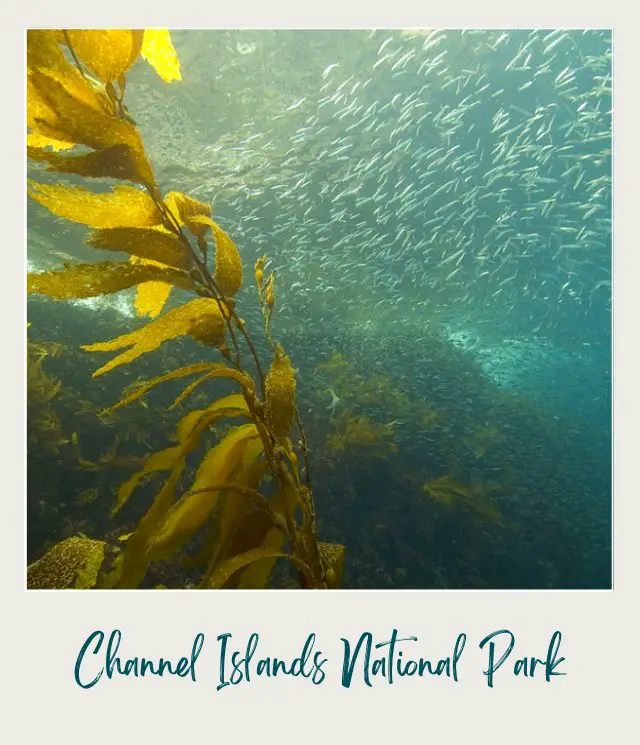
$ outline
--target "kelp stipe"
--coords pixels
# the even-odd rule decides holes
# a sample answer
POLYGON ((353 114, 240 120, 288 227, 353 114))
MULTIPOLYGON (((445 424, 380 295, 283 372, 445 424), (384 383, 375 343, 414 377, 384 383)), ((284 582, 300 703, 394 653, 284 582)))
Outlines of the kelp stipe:
MULTIPOLYGON (((161 194, 138 129, 124 102, 127 70, 142 56, 166 82, 181 79, 180 65, 167 30, 30 30, 27 36, 27 95, 28 157, 47 165, 46 171, 131 182, 99 194, 84 188, 29 182, 29 195, 58 217, 81 223, 93 229, 86 242, 99 249, 129 254, 129 260, 67 265, 63 270, 28 275, 28 291, 59 299, 94 297, 136 287, 136 314, 153 318, 146 326, 108 341, 83 346, 89 352, 118 352, 93 374, 102 375, 184 335, 218 350, 222 361, 188 365, 134 386, 111 410, 130 404, 167 380, 192 378, 173 404, 182 403, 205 380, 222 377, 238 385, 239 391, 186 414, 177 425, 174 445, 148 456, 142 467, 120 487, 112 513, 119 512, 142 480, 155 473, 165 473, 166 480, 112 564, 99 573, 92 559, 91 581, 73 582, 64 571, 47 575, 67 577, 59 586, 139 587, 152 563, 174 557, 197 535, 209 536, 196 558, 205 568, 199 587, 265 588, 277 558, 285 558, 294 564, 302 588, 340 587, 345 548, 317 542, 306 438, 296 405, 295 373, 285 350, 272 338, 271 321, 276 302, 273 273, 264 278, 265 256, 256 263, 255 274, 267 341, 274 355, 266 374, 250 335, 236 310, 235 296, 244 283, 241 256, 231 237, 213 220, 210 206, 177 191, 161 194), (178 492, 189 458, 216 421, 241 417, 246 422, 232 427, 205 453, 189 490, 178 492), (195 294, 195 298, 162 314, 174 286, 195 294), (257 371, 255 377, 248 372, 241 355, 248 353, 257 371), (262 488, 270 475, 270 489, 262 488)), ((58 564, 74 553, 61 548, 54 557, 58 564)))

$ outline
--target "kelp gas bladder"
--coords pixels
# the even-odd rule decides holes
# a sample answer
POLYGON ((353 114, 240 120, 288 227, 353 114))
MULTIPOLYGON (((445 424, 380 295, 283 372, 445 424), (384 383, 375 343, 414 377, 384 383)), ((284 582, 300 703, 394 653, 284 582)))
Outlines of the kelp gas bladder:
POLYGON ((136 287, 135 312, 153 319, 143 327, 112 340, 85 346, 84 350, 118 353, 94 373, 94 377, 126 364, 178 337, 187 335, 220 352, 220 361, 188 365, 137 385, 110 409, 126 406, 168 380, 189 380, 176 402, 183 402, 204 381, 222 377, 236 384, 239 391, 186 414, 177 425, 176 444, 147 457, 141 470, 120 487, 112 513, 118 513, 141 481, 153 473, 163 473, 166 479, 110 570, 96 579, 97 586, 123 588, 139 587, 151 563, 171 558, 198 536, 206 535, 205 549, 197 554, 204 568, 199 587, 265 588, 277 557, 285 557, 295 565, 302 588, 338 587, 341 581, 344 547, 317 542, 306 440, 296 406, 294 370, 286 353, 271 336, 271 318, 275 303, 273 274, 265 277, 266 256, 256 262, 255 275, 267 340, 274 357, 265 374, 250 336, 236 310, 234 297, 244 283, 241 257, 233 240, 212 218, 211 206, 176 191, 162 195, 138 130, 124 103, 127 70, 142 56, 165 81, 180 80, 180 65, 167 30, 30 30, 28 34, 27 107, 28 157, 45 165, 48 172, 127 182, 103 194, 75 186, 29 182, 29 195, 57 216, 92 227, 87 243, 108 252, 126 253, 130 260, 72 264, 59 271, 29 274, 27 291, 59 299, 94 297, 136 287), (204 454, 189 490, 178 492, 190 456, 216 421, 241 417, 246 422, 232 428, 204 454), (162 313, 173 286, 194 294, 192 300, 162 313), (250 356, 257 374, 249 374, 242 355, 250 356), (293 427, 297 427, 296 444, 291 440, 293 427))

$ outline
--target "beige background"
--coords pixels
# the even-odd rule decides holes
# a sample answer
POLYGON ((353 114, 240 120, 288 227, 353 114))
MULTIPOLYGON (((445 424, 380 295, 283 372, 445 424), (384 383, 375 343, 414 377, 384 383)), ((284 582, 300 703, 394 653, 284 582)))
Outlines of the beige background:
POLYGON ((620 733, 637 715, 638 668, 637 613, 638 456, 638 297, 639 293, 638 198, 638 18, 620 2, 599 3, 600 15, 590 12, 584 2, 483 3, 387 3, 374 10, 363 4, 323 0, 321 4, 252 3, 176 3, 163 5, 110 1, 106 6, 52 2, 41 15, 24 3, 11 3, 11 19, 3 9, 2 61, 3 79, 2 159, 3 255, 3 425, 0 429, 3 456, 2 667, 0 677, 4 712, 0 728, 11 743, 177 743, 200 742, 271 743, 424 742, 563 743, 627 742, 632 735, 620 733), (241 593, 175 592, 65 593, 24 591, 24 320, 17 310, 24 307, 24 27, 29 26, 108 26, 132 27, 164 26, 291 27, 614 27, 615 64, 615 590, 611 592, 438 592, 241 593), (379 679, 370 690, 359 675, 349 691, 341 687, 342 635, 355 642, 362 631, 372 631, 379 642, 387 639, 395 626, 402 636, 418 636, 411 652, 437 658, 449 654, 459 631, 468 635, 457 684, 445 678, 402 678, 392 686, 379 679), (198 683, 180 679, 105 679, 88 692, 80 689, 72 679, 76 656, 87 635, 97 628, 123 630, 122 656, 177 657, 188 654, 197 631, 207 636, 198 664, 198 683), (217 692, 218 634, 230 631, 241 644, 255 630, 262 636, 258 654, 295 658, 309 632, 318 634, 317 647, 328 657, 326 682, 319 687, 299 678, 263 679, 217 692), (517 635, 512 661, 519 655, 544 656, 553 630, 562 631, 563 678, 513 678, 508 662, 497 674, 494 688, 489 690, 482 672, 487 658, 477 645, 488 632, 507 627, 517 635))

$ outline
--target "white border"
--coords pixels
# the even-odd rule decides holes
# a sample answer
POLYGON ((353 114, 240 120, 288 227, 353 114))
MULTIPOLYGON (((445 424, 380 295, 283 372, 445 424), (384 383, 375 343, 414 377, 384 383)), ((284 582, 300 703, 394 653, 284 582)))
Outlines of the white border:
POLYGON ((319 4, 229 3, 142 4, 112 0, 102 8, 84 3, 47 3, 43 9, 12 4, 10 20, 3 11, 2 63, 4 104, 2 149, 3 261, 3 405, 2 450, 5 465, 3 527, 3 701, 10 705, 0 725, 12 742, 141 742, 170 743, 233 737, 235 742, 386 742, 439 740, 443 742, 580 742, 627 741, 634 728, 631 719, 637 691, 634 599, 637 585, 635 535, 639 528, 635 471, 638 407, 636 282, 640 278, 636 229, 638 184, 637 20, 622 2, 601 3, 593 10, 583 2, 488 2, 426 4, 393 1, 380 8, 326 0, 319 4), (257 27, 614 27, 615 52, 615 213, 615 592, 466 592, 216 593, 180 592, 26 593, 24 589, 24 394, 24 330, 24 241, 24 127, 23 29, 28 26, 243 27, 257 27), (418 635, 417 649, 425 656, 447 654, 460 631, 469 635, 458 684, 445 679, 404 679, 392 685, 340 687, 341 636, 353 639, 368 629, 381 641, 396 627, 402 635, 418 635), (107 680, 84 692, 73 681, 73 666, 80 646, 91 630, 122 628, 124 653, 152 656, 187 654, 197 631, 207 634, 196 684, 177 679, 107 680), (239 640, 258 630, 263 654, 295 657, 309 631, 318 633, 318 645, 329 659, 327 681, 318 688, 301 679, 262 680, 216 693, 215 636, 229 630, 239 640), (483 656, 477 645, 482 636, 505 626, 517 633, 516 653, 543 655, 553 630, 562 630, 567 675, 548 682, 504 675, 488 690, 482 671, 483 656))

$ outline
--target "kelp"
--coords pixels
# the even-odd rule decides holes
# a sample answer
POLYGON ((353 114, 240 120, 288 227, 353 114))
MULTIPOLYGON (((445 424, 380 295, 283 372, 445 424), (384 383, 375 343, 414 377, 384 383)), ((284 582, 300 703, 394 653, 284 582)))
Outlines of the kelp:
MULTIPOLYGON (((262 551, 266 552, 261 559, 257 559, 244 567, 239 577, 237 587, 241 589, 262 589, 266 586, 276 560, 281 552, 286 539, 286 520, 282 516, 280 522, 267 525, 260 540, 256 541, 262 551)), ((284 492, 280 492, 274 496, 272 506, 277 515, 282 515, 286 510, 284 492)))
POLYGON ((144 33, 144 37, 141 52, 141 56, 151 64, 162 79, 166 82, 170 82, 174 80, 181 80, 180 64, 168 31, 164 29, 147 29, 144 33))
POLYGON ((263 448, 255 424, 248 424, 234 429, 219 443, 208 452, 201 464, 192 487, 172 508, 167 515, 165 521, 148 549, 154 558, 167 558, 200 528, 209 517, 223 491, 211 488, 216 484, 235 483, 236 479, 241 480, 244 474, 262 452, 263 448))
POLYGON ((207 409, 191 411, 178 423, 176 437, 178 445, 151 454, 147 458, 141 471, 135 473, 118 489, 117 502, 112 513, 116 514, 126 502, 135 488, 142 479, 153 473, 160 471, 173 471, 179 462, 198 445, 202 433, 217 420, 223 417, 237 417, 249 414, 244 398, 236 394, 232 394, 213 403, 207 409))
POLYGON ((274 561, 278 558, 284 558, 293 562, 296 567, 303 572, 307 572, 307 567, 294 556, 290 554, 270 549, 258 548, 233 557, 218 566, 212 574, 206 578, 204 587, 210 589, 217 589, 223 587, 226 582, 237 572, 258 562, 267 561, 274 561))
POLYGON ((295 414, 295 394, 296 386, 294 372, 290 361, 280 345, 277 345, 274 351, 274 357, 270 368, 265 380, 265 402, 267 422, 277 438, 281 439, 287 436, 292 426, 295 414))
POLYGON ((450 473, 443 476, 429 480, 423 486, 423 490, 439 505, 448 509, 461 509, 472 514, 480 519, 500 526, 504 526, 502 515, 498 503, 488 495, 495 488, 490 484, 463 484, 456 480, 450 473))
POLYGON ((215 222, 211 219, 212 211, 211 206, 190 197, 180 192, 175 191, 171 191, 164 197, 164 202, 168 210, 179 225, 185 227, 197 236, 204 236, 208 227, 213 227, 215 222))
MULTIPOLYGON (((154 176, 146 157, 138 151, 126 144, 114 145, 103 150, 95 151, 78 155, 64 155, 46 150, 43 146, 42 135, 37 135, 39 140, 32 139, 26 153, 30 159, 37 161, 43 161, 49 164, 45 171, 73 174, 89 178, 104 178, 124 180, 144 185, 154 184, 154 176)), ((68 145, 52 138, 44 138, 45 144, 52 144, 55 149, 61 149, 61 145, 68 145)))
POLYGON ((140 30, 112 29, 101 29, 97 30, 70 30, 65 33, 70 42, 75 53, 91 72, 104 82, 115 82, 128 70, 139 55, 143 44, 144 31, 140 30))
POLYGON ((206 324, 211 340, 216 340, 220 346, 224 343, 226 327, 217 302, 212 299, 198 298, 168 312, 158 319, 135 331, 121 336, 108 342, 101 342, 81 346, 87 351, 114 351, 127 347, 131 348, 117 356, 93 373, 94 378, 120 365, 127 364, 142 355, 156 349, 165 341, 184 335, 191 335, 198 339, 202 325, 206 324))
POLYGON ((386 458, 389 454, 397 452, 397 446, 393 440, 394 434, 395 421, 382 424, 374 422, 367 415, 355 415, 350 408, 341 413, 336 422, 336 431, 327 435, 327 444, 335 452, 341 452, 354 448, 360 451, 365 451, 374 458, 386 458))
POLYGON ((128 228, 122 227, 103 229, 91 233, 87 240, 88 244, 94 247, 124 253, 144 259, 150 259, 180 270, 189 269, 191 265, 190 257, 185 253, 183 244, 177 236, 160 228, 128 228))
POLYGON ((216 265, 214 278, 222 294, 227 297, 234 297, 241 288, 243 280, 242 262, 237 247, 225 231, 214 222, 213 229, 216 247, 216 265))
POLYGON ((60 217, 100 229, 124 227, 150 227, 162 224, 163 216, 153 199, 145 192, 130 186, 122 185, 115 186, 112 191, 101 194, 94 193, 78 187, 71 187, 55 184, 40 184, 30 180, 28 194, 54 214, 60 217))
MULTIPOLYGON (((265 526, 264 532, 268 531, 278 519, 275 501, 266 499, 257 489, 268 471, 268 464, 263 460, 257 460, 260 453, 254 457, 252 451, 247 450, 243 467, 234 474, 234 483, 227 486, 225 490, 216 489, 216 485, 212 483, 207 489, 220 493, 212 517, 212 525, 215 532, 215 550, 208 553, 208 574, 221 561, 241 551, 234 551, 232 545, 234 541, 239 541, 258 521, 265 526)), ((258 439, 251 444, 255 452, 260 448, 261 443, 258 439)), ((260 541, 259 537, 250 542, 250 545, 258 545, 260 541)))
MULTIPOLYGON (((69 444, 69 439, 65 434, 59 417, 53 407, 52 400, 58 396, 62 386, 62 382, 51 377, 43 368, 43 362, 50 355, 51 345, 34 343, 28 336, 27 344, 27 433, 29 445, 36 445, 43 451, 58 455, 63 447, 69 444)), ((53 357, 58 352, 54 350, 53 357)))
POLYGON ((132 123, 100 111, 84 101, 74 97, 65 86, 60 83, 51 75, 40 69, 32 68, 29 72, 29 79, 33 85, 33 127, 36 132, 69 142, 100 150, 117 145, 126 145, 137 152, 145 152, 137 129, 132 123))
POLYGON ((131 390, 119 401, 106 409, 103 410, 104 415, 110 413, 124 406, 131 404, 140 398, 160 383, 185 377, 225 366, 221 363, 197 363, 195 364, 179 368, 166 374, 147 381, 140 382, 133 385, 131 390))
POLYGON ((40 294, 56 299, 86 298, 115 293, 154 280, 170 286, 176 285, 186 289, 193 289, 193 283, 188 276, 174 270, 150 265, 137 265, 121 262, 96 262, 92 263, 67 265, 64 269, 47 272, 29 273, 27 280, 27 290, 29 294, 40 294))
MULTIPOLYGON (((46 166, 47 172, 129 182, 98 193, 78 186, 29 182, 28 195, 56 216, 92 227, 86 243, 101 250, 123 253, 129 260, 67 265, 62 270, 28 275, 28 291, 60 299, 98 296, 136 287, 135 313, 153 320, 112 340, 87 343, 82 348, 89 352, 119 352, 93 374, 93 378, 125 365, 179 337, 188 336, 213 350, 222 360, 183 366, 129 387, 120 400, 102 412, 103 421, 114 411, 141 399, 158 385, 196 375, 175 398, 169 409, 188 403, 191 394, 206 382, 223 379, 238 386, 237 393, 214 397, 207 407, 187 411, 176 425, 175 444, 147 455, 140 467, 119 487, 112 515, 118 515, 140 485, 161 474, 165 479, 145 513, 127 538, 99 586, 127 588, 140 586, 153 562, 172 560, 199 536, 204 539, 196 558, 205 568, 200 587, 266 587, 276 558, 285 557, 294 564, 302 587, 338 587, 343 551, 331 554, 318 548, 305 433, 296 406, 296 379, 290 358, 272 336, 271 323, 276 301, 274 274, 265 277, 266 255, 256 262, 255 274, 266 339, 274 357, 266 374, 244 321, 236 314, 235 297, 243 285, 242 257, 233 239, 213 219, 211 206, 175 190, 162 195, 138 130, 125 105, 126 75, 139 57, 148 60, 164 81, 181 80, 180 65, 167 30, 79 30, 28 32, 27 110, 28 158, 46 166), (190 473, 195 451, 202 444, 207 448, 188 489, 181 485, 190 473), (165 311, 174 287, 198 295, 165 311), (213 426, 224 417, 230 425, 220 440, 213 426), (242 356, 247 354, 256 373, 251 375, 242 356), (299 434, 295 448, 291 439, 294 424, 299 434), (238 425, 232 421, 239 418, 249 421, 238 425)), ((83 501, 96 493, 87 489, 80 496, 83 501)))

